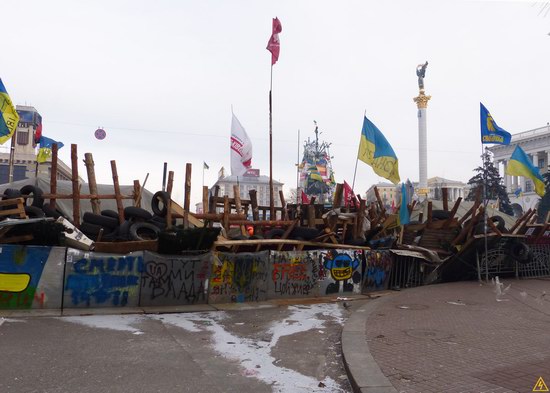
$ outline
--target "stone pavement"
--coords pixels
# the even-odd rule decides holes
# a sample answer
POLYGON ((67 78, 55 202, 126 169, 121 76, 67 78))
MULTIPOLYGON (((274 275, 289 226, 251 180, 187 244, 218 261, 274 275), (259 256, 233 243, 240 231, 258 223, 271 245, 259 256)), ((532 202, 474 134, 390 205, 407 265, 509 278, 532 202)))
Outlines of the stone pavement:
POLYGON ((378 299, 355 305, 353 314, 344 327, 342 338, 342 347, 348 372, 355 391, 374 393, 405 392, 439 393, 480 392, 494 393, 548 391, 543 389, 533 390, 540 376, 550 387, 550 279, 519 280, 502 278, 499 295, 496 283, 461 282, 426 286, 388 293, 378 299))

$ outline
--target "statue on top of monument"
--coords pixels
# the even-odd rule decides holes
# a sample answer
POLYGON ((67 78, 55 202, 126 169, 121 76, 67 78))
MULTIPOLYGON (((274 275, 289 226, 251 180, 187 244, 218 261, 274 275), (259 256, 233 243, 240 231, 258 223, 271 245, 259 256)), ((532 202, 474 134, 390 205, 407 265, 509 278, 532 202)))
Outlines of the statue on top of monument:
POLYGON ((423 64, 419 64, 416 69, 416 73, 418 77, 418 82, 419 88, 420 90, 424 90, 424 81, 425 73, 428 63, 428 61, 427 61, 423 64))

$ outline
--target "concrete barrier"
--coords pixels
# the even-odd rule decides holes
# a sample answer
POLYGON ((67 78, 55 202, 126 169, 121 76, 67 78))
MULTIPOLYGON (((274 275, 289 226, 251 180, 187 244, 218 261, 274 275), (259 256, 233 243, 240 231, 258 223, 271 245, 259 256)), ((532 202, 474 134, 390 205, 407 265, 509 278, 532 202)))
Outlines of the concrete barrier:
POLYGON ((392 255, 386 251, 367 251, 346 249, 298 251, 265 251, 254 253, 233 253, 211 252, 196 256, 164 255, 146 251, 122 255, 80 251, 72 248, 6 245, 0 245, 0 309, 16 310, 27 309, 56 309, 113 307, 118 308, 177 306, 181 305, 253 302, 284 298, 313 297, 340 294, 359 294, 362 288, 367 291, 386 289, 392 266, 392 255))

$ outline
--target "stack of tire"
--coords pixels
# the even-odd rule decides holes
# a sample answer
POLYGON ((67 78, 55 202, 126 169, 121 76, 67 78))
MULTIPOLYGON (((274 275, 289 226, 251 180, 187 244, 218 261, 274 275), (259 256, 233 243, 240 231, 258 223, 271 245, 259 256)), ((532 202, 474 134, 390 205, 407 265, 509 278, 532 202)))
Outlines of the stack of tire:
MULTIPOLYGON (((44 209, 44 198, 42 197, 43 193, 40 188, 32 185, 26 185, 19 189, 8 188, 4 190, 2 200, 5 200, 19 198, 23 195, 29 195, 24 201, 25 205, 25 213, 30 218, 39 218, 47 216, 46 212, 44 209)), ((9 210, 15 208, 17 205, 5 205, 2 210, 9 210)), ((46 207, 46 210, 49 206, 49 203, 46 207)), ((15 216, 12 218, 19 218, 15 216)))
POLYGON ((160 191, 154 194, 152 201, 152 208, 153 214, 146 210, 138 207, 131 206, 124 208, 124 220, 122 224, 119 224, 119 216, 117 212, 112 210, 102 210, 100 215, 87 212, 83 215, 80 230, 87 236, 93 240, 96 241, 101 230, 103 230, 102 241, 121 241, 144 240, 157 240, 159 237, 159 233, 166 229, 166 220, 167 208, 170 196, 167 192, 160 191))

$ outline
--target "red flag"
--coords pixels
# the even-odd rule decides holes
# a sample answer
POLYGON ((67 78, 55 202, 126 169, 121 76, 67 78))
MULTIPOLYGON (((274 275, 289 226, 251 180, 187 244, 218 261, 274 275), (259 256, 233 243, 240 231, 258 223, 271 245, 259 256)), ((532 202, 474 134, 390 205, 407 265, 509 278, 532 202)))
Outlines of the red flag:
POLYGON ((280 22, 277 17, 273 19, 272 28, 272 34, 268 42, 266 49, 270 51, 272 55, 272 66, 278 61, 280 49, 280 43, 278 34, 282 31, 282 26, 280 22))
POLYGON ((344 199, 345 207, 348 207, 353 206, 353 207, 357 206, 357 200, 351 187, 345 180, 344 182, 344 199))
POLYGON ((308 197, 302 189, 301 194, 301 200, 302 204, 309 204, 310 202, 309 198, 308 197))

